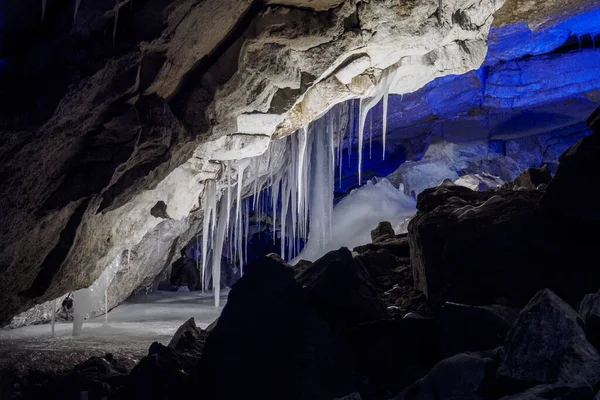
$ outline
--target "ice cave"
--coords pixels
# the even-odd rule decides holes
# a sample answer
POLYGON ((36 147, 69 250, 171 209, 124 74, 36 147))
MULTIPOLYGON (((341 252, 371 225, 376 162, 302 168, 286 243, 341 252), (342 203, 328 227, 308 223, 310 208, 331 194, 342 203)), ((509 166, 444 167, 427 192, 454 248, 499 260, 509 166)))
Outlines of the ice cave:
POLYGON ((591 400, 600 398, 600 207, 600 2, 593 0, 19 0, 0 3, 0 399, 431 400, 591 400))

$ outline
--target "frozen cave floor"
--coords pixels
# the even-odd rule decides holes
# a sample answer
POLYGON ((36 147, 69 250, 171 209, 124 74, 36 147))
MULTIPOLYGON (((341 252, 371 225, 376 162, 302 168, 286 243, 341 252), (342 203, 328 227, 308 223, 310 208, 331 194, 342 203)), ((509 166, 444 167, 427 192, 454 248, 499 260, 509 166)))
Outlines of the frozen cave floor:
POLYGON ((72 322, 57 322, 55 326, 56 337, 51 338, 51 324, 32 325, 10 330, 0 330, 0 372, 10 370, 16 373, 24 373, 28 371, 53 372, 69 369, 93 356, 102 356, 109 353, 128 369, 132 368, 141 358, 147 355, 149 346, 154 342, 169 343, 177 329, 192 316, 196 323, 199 328, 205 329, 219 317, 227 299, 228 289, 221 292, 220 307, 215 307, 213 293, 189 292, 184 293, 159 291, 145 295, 134 296, 109 312, 107 326, 104 315, 85 321, 81 336, 72 337, 72 322))

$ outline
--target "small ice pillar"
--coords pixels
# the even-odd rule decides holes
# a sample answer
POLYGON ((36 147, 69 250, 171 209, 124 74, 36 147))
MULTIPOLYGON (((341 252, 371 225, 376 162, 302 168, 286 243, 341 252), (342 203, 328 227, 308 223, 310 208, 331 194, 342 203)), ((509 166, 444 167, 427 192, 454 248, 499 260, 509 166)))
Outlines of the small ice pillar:
POLYGON ((72 331, 73 336, 80 336, 81 334, 84 321, 87 316, 92 309, 93 305, 92 294, 90 288, 74 291, 74 303, 73 301, 74 309, 73 332, 72 331))
POLYGON ((53 302, 51 318, 51 330, 52 336, 54 339, 55 335, 55 322, 56 308, 57 304, 56 303, 56 299, 54 299, 53 302))

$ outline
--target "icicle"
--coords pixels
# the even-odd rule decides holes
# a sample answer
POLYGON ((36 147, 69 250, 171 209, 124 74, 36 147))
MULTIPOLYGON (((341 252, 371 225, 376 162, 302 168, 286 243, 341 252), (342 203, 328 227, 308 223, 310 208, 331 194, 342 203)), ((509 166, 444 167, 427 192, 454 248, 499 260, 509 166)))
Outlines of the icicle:
MULTIPOLYGON (((196 263, 196 267, 199 272, 201 271, 199 263, 199 253, 200 255, 199 240, 198 235, 196 235, 196 248, 195 253, 196 263)), ((205 248, 203 248, 203 251, 205 251, 205 248)), ((204 219, 203 221, 203 226, 204 224, 204 219)), ((206 207, 206 204, 203 206, 206 207)))
POLYGON ((202 257, 201 280, 201 286, 203 293, 206 289, 206 264, 207 266, 209 248, 211 247, 214 249, 212 242, 209 244, 209 240, 214 234, 214 229, 216 217, 216 181, 212 180, 207 180, 205 184, 206 188, 205 193, 203 226, 202 231, 202 257))
POLYGON ((221 199, 220 203, 216 233, 214 236, 214 241, 212 263, 213 290, 214 294, 215 307, 219 307, 220 301, 220 288, 221 266, 221 259, 226 230, 227 228, 227 215, 230 211, 227 207, 227 203, 221 199))
POLYGON ((231 198, 231 162, 227 161, 226 167, 227 179, 227 210, 228 208, 227 215, 227 228, 228 228, 230 224, 230 220, 231 198))
POLYGON ((127 270, 130 271, 130 263, 131 249, 128 249, 127 267, 127 270))
POLYGON ((383 143, 383 150, 382 159, 385 160, 386 146, 387 121, 388 105, 389 87, 386 87, 384 92, 383 99, 383 127, 382 131, 383 143))
POLYGON ((369 112, 363 107, 363 100, 361 99, 359 103, 359 115, 358 148, 358 181, 359 187, 362 183, 362 157, 363 149, 364 127, 364 122, 366 118, 366 114, 369 112))
POLYGON ((78 12, 80 5, 81 0, 76 0, 75 5, 73 21, 73 24, 75 24, 78 12))
POLYGON ((47 0, 42 0, 41 4, 42 6, 42 21, 43 21, 45 17, 45 13, 47 4, 47 0))
MULTIPOLYGON (((249 226, 249 203, 247 200, 245 210, 245 231, 244 235, 245 243, 244 254, 245 252, 244 259, 247 264, 248 260, 248 246, 249 226)), ((242 267, 241 272, 241 276, 243 276, 244 271, 242 267)))
POLYGON ((258 183, 259 177, 259 166, 258 157, 253 158, 253 166, 255 173, 254 183, 253 188, 253 210, 256 210, 257 192, 258 183))
POLYGON ((354 98, 352 101, 351 99, 350 120, 350 126, 348 144, 348 167, 351 167, 352 141, 354 135, 354 131, 355 109, 355 103, 354 98))
POLYGON ((370 126, 369 133, 369 159, 371 159, 372 155, 372 142, 373 130, 372 117, 373 113, 370 113, 369 116, 369 122, 370 126))
POLYGON ((56 337, 55 336, 55 322, 56 308, 57 304, 56 303, 56 299, 53 300, 53 305, 51 317, 51 328, 52 338, 56 337))
POLYGON ((273 186, 272 196, 273 224, 272 231, 273 229, 273 242, 275 245, 276 239, 276 227, 277 209, 279 193, 280 186, 281 180, 282 179, 278 178, 273 186))
POLYGON ((577 34, 577 36, 576 34, 579 45, 579 49, 581 52, 582 48, 582 41, 581 36, 577 34))

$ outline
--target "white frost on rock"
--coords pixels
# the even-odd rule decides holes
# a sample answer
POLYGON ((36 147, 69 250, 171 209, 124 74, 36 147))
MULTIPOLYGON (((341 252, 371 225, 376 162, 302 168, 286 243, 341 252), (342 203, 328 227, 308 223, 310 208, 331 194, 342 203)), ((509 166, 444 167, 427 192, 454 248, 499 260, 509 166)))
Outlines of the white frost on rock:
POLYGON ((460 186, 463 186, 475 191, 484 191, 488 190, 495 189, 501 186, 505 183, 503 180, 496 176, 484 172, 480 174, 471 174, 462 176, 457 180, 453 183, 460 186))

